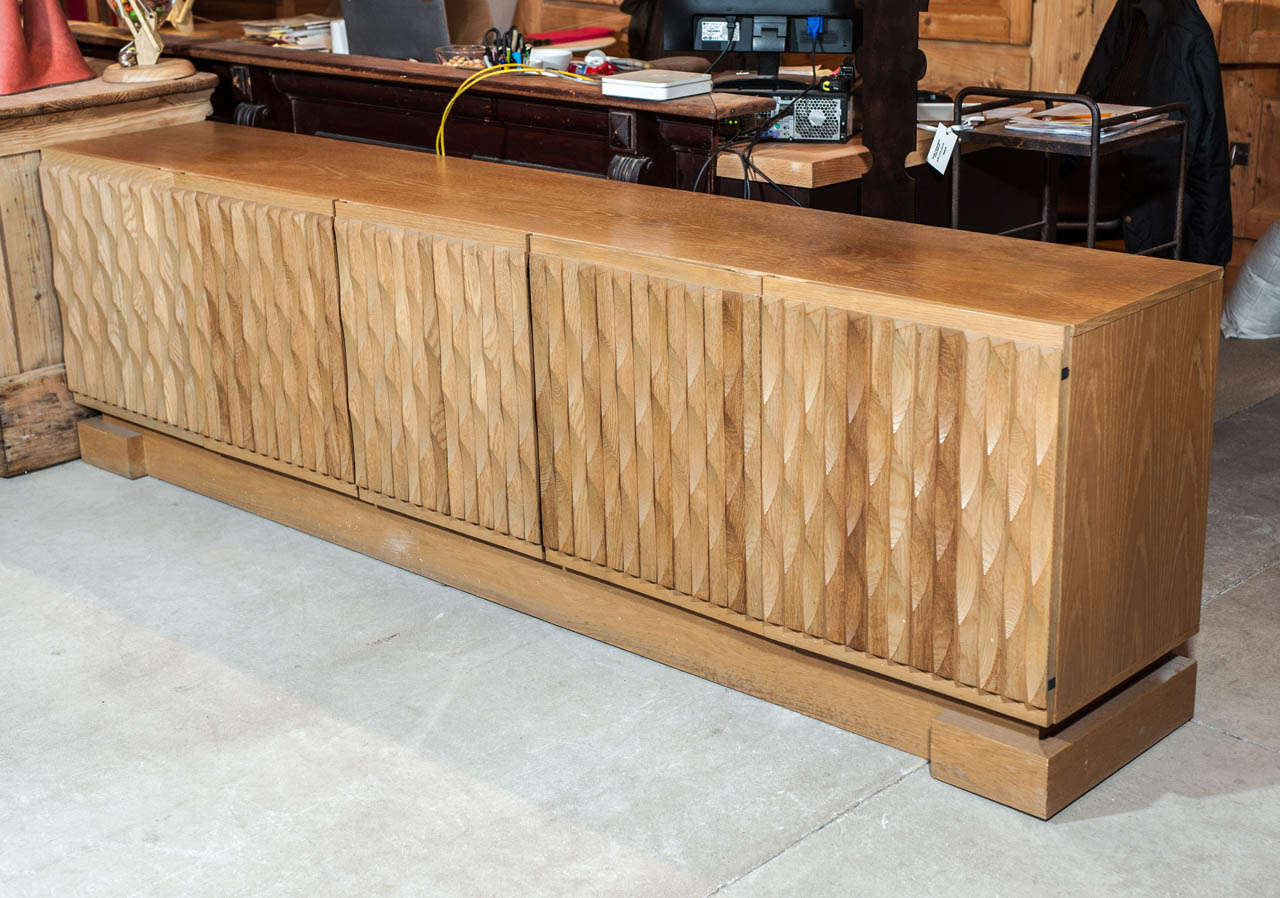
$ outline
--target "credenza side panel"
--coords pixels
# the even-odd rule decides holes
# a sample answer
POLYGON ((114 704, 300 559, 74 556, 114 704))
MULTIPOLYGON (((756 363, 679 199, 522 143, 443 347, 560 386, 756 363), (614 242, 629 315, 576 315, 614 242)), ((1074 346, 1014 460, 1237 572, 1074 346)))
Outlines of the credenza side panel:
POLYGON ((1057 687, 1052 719, 1060 721, 1191 637, 1199 624, 1221 292, 1217 281, 1075 336, 1071 345, 1065 478, 1062 585, 1057 630, 1057 687))
POLYGON ((41 166, 45 201, 54 243, 55 281, 72 337, 66 349, 70 389, 101 406, 166 426, 180 434, 313 480, 352 483, 353 472, 339 316, 332 216, 323 212, 174 186, 173 177, 122 167, 47 161, 41 166))
POLYGON ((524 233, 423 217, 399 218, 339 203, 336 226, 357 484, 364 499, 524 551, 540 550, 541 528, 539 517, 526 240, 524 233))

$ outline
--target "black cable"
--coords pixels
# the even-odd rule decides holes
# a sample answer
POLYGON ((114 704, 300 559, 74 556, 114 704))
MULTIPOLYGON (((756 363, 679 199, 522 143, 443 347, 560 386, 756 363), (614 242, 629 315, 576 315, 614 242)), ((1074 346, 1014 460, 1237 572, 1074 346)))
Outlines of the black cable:
POLYGON ((720 53, 710 64, 707 68, 704 73, 708 74, 712 72, 716 65, 720 63, 735 43, 735 35, 736 16, 727 16, 726 21, 728 32, 725 44, 720 53))
MULTIPOLYGON (((809 86, 796 97, 785 107, 777 112, 754 137, 748 147, 745 154, 744 176, 749 180, 748 167, 755 170, 760 171, 751 161, 751 156, 757 144, 764 136, 775 121, 789 113, 794 114, 794 108, 798 102, 806 96, 818 86, 816 57, 821 41, 821 35, 817 35, 811 43, 812 80, 809 86)), ((750 189, 744 191, 745 198, 750 199, 750 189)), ((796 202, 793 197, 783 192, 792 202, 796 202)), ((781 190, 775 182, 772 186, 781 190)))

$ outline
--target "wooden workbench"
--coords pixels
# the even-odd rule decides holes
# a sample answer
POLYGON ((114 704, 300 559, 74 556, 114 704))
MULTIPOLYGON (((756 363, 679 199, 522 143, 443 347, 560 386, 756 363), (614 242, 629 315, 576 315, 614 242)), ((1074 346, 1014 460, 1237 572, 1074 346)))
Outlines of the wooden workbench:
MULTIPOLYGON (((205 74, 175 82, 152 84, 109 84, 99 79, 48 88, 0 98, 0 476, 14 476, 78 456, 75 422, 83 412, 69 400, 62 361, 62 329, 53 289, 49 237, 43 214, 37 169, 41 147, 64 140, 102 136, 204 119, 210 109, 209 98, 215 79, 205 74)), ((94 60, 92 65, 100 72, 106 61, 94 60)))
POLYGON ((63 146, 46 154, 41 173, 57 246, 56 283, 66 311, 68 372, 76 399, 106 416, 83 430, 86 460, 130 476, 155 475, 503 603, 930 758, 935 777, 1047 817, 1192 715, 1195 665, 1174 653, 1198 628, 1221 269, 615 183, 208 123, 63 146), (103 252, 140 241, 155 252, 103 252))

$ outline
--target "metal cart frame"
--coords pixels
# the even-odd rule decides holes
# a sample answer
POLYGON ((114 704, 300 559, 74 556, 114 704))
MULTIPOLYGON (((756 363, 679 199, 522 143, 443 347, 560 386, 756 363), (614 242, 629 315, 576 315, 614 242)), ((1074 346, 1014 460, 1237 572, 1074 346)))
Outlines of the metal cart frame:
MULTIPOLYGON (((1096 246, 1100 156, 1141 144, 1177 136, 1180 141, 1179 167, 1173 240, 1139 251, 1139 255, 1151 255, 1171 249, 1175 259, 1181 259, 1184 203, 1187 166, 1188 116, 1185 105, 1180 103, 1165 104, 1106 119, 1106 128, 1159 116, 1109 137, 1102 137, 1103 123, 1098 103, 1088 96, 972 86, 961 89, 955 96, 952 127, 961 126, 964 114, 979 113, 1024 102, 1043 102, 1048 109, 1057 103, 1080 103, 1089 110, 1091 121, 1088 138, 1009 131, 1003 121, 955 131, 962 143, 1037 151, 1044 153, 1045 169, 1041 215, 1038 221, 1001 232, 1010 237, 1039 227, 1041 242, 1054 242, 1059 228, 1082 227, 1075 223, 1059 223, 1057 216, 1059 156, 1088 157, 1089 164, 1088 217, 1083 227, 1089 249, 1096 246), (1000 98, 963 110, 963 101, 972 96, 1000 98)), ((951 227, 958 230, 962 153, 956 152, 953 159, 951 210, 951 227)))

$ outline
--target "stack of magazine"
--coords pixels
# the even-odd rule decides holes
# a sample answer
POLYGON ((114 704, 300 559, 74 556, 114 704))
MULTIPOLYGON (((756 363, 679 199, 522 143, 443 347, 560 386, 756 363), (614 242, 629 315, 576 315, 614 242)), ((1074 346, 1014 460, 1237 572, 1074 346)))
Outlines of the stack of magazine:
POLYGON ((295 17, 243 22, 244 35, 248 39, 278 46, 286 46, 300 49, 327 50, 331 49, 331 18, 314 14, 305 14, 295 17))
MULTIPOLYGON (((1069 103, 1044 110, 1020 114, 1009 119, 1005 125, 1006 130, 1057 136, 1077 137, 1088 139, 1091 127, 1091 116, 1088 107, 1079 103, 1069 103)), ((1099 108, 1101 123, 1100 138, 1105 139, 1143 124, 1167 117, 1163 114, 1134 120, 1111 126, 1107 126, 1107 120, 1148 108, 1100 103, 1099 108)))

